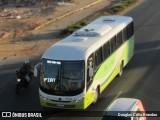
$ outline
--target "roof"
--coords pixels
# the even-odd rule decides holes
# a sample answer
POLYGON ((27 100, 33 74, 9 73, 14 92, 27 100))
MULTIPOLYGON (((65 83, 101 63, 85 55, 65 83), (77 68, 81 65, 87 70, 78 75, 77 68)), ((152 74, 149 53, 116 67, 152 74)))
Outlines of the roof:
POLYGON ((65 38, 61 41, 55 44, 45 51, 42 57, 43 58, 58 60, 85 60, 86 56, 87 56, 93 51, 99 48, 99 46, 100 46, 115 35, 115 33, 119 32, 122 29, 129 23, 133 20, 132 19, 131 17, 123 16, 102 16, 89 24, 86 26, 75 32, 71 35, 65 38))
POLYGON ((119 111, 124 112, 122 111, 127 112, 132 111, 135 106, 138 102, 139 100, 138 99, 130 98, 120 98, 116 99, 108 108, 107 111, 107 115, 112 115, 117 116, 118 114, 116 112, 121 112, 119 111), (115 112, 113 112, 114 110, 115 112))

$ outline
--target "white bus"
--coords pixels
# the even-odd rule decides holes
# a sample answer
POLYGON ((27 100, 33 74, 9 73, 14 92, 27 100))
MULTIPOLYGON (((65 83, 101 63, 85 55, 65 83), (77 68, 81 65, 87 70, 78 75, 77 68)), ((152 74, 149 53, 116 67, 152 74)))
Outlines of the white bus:
POLYGON ((40 66, 40 83, 39 90, 40 102, 42 106, 57 108, 70 109, 86 109, 91 103, 95 103, 98 99, 98 95, 102 92, 117 75, 121 76, 123 67, 127 64, 133 55, 134 47, 134 39, 133 20, 131 17, 123 16, 102 16, 74 33, 55 44, 45 51, 42 57, 40 65, 37 65, 35 68, 35 75, 38 66, 40 66))

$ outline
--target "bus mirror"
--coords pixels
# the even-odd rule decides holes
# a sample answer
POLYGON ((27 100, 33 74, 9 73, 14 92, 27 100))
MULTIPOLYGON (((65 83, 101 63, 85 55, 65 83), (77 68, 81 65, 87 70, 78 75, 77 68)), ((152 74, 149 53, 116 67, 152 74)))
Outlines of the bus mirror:
POLYGON ((38 70, 40 67, 41 63, 39 63, 35 65, 34 70, 34 77, 37 77, 38 75, 38 70))
POLYGON ((89 77, 93 77, 93 68, 89 68, 89 77))

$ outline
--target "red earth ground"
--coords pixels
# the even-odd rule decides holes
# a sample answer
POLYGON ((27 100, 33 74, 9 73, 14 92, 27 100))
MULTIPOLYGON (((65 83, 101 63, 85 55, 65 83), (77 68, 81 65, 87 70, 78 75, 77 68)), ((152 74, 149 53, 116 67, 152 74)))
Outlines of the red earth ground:
MULTIPOLYGON (((0 12, 0 65, 3 64, 10 62, 16 62, 16 61, 28 59, 39 56, 41 54, 49 47, 56 42, 62 39, 63 38, 54 38, 54 40, 51 40, 51 38, 47 39, 37 40, 36 41, 31 39, 27 40, 23 39, 25 38, 33 35, 32 33, 36 32, 43 31, 43 29, 38 30, 35 30, 35 28, 49 21, 67 13, 83 7, 87 5, 97 1, 98 0, 88 0, 84 2, 85 1, 79 0, 74 0, 74 2, 73 3, 69 3, 66 5, 54 5, 56 4, 50 5, 42 5, 34 7, 21 7, 15 8, 11 7, 5 8, 4 7, 3 12, 0 12)), ((97 6, 98 7, 103 4, 107 2, 106 7, 112 0, 102 0, 102 3, 98 3, 97 6)), ((95 7, 90 7, 89 9, 90 13, 95 7)), ((74 15, 70 16, 66 16, 69 17, 67 18, 74 19, 74 15)), ((59 23, 55 23, 58 24, 62 24, 60 21, 59 23)), ((143 0, 139 0, 139 2, 137 3, 139 3, 143 0)), ((114 0, 115 2, 116 4, 116 0, 114 0)), ((120 13, 118 14, 122 14, 124 13, 120 13)), ((87 12, 87 10, 84 11, 87 12)), ((52 36, 47 36, 50 37, 52 36)))

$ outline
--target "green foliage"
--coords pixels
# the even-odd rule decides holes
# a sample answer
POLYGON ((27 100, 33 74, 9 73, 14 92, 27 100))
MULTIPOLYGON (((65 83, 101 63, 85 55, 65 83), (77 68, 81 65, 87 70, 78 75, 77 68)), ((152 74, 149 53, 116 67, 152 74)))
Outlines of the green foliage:
POLYGON ((118 4, 117 4, 111 8, 112 13, 116 13, 124 9, 125 9, 126 6, 124 5, 126 4, 120 3, 118 4))
POLYGON ((130 4, 136 1, 134 0, 126 0, 128 4, 130 4))
POLYGON ((123 10, 131 4, 135 2, 135 0, 122 0, 121 2, 117 4, 110 8, 110 10, 108 10, 110 14, 114 14, 118 12, 123 10))
MULTIPOLYGON (((94 18, 94 20, 96 16, 97 17, 111 14, 115 14, 123 10, 127 7, 129 6, 137 0, 120 0, 120 2, 109 9, 106 10, 101 12, 98 14, 91 15, 93 16, 89 18, 92 18, 88 20, 90 21, 94 18)), ((79 29, 87 24, 87 22, 82 21, 80 22, 79 22, 72 24, 63 30, 62 33, 64 35, 70 35, 71 34, 78 29, 79 29)))
POLYGON ((80 22, 74 23, 69 26, 62 31, 62 34, 68 35, 73 33, 75 31, 86 25, 86 22, 82 21, 80 22))

